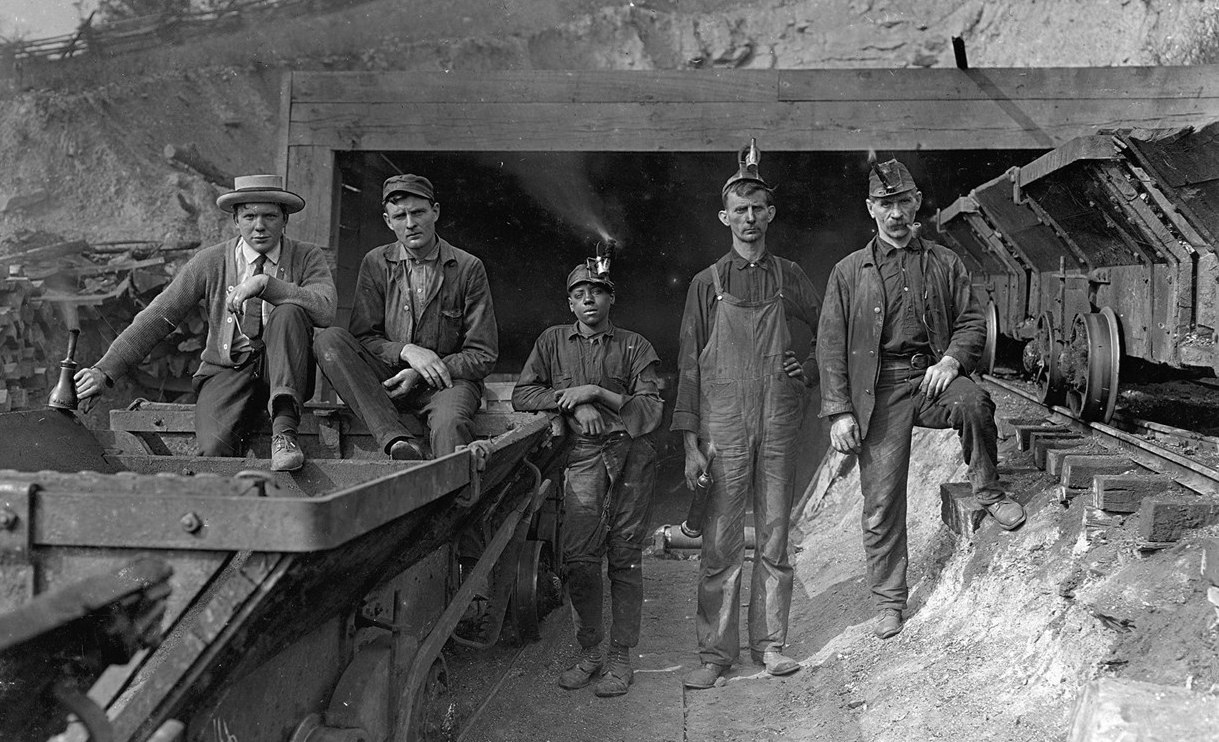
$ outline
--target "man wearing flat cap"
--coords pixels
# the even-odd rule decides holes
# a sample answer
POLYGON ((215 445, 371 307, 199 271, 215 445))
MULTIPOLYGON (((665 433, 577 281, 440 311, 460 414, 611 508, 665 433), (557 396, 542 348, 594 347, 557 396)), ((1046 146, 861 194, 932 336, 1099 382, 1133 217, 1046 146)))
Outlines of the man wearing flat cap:
POLYGON ((364 422, 383 451, 394 460, 426 459, 429 447, 409 431, 399 416, 399 408, 420 415, 430 431, 430 454, 437 458, 473 441, 473 418, 481 403, 484 379, 491 371, 499 354, 497 328, 488 281, 482 260, 440 238, 435 231, 441 210, 432 183, 425 177, 409 174, 390 177, 383 183, 383 218, 398 240, 367 252, 360 266, 349 329, 334 327, 318 333, 313 344, 321 369, 345 403, 364 422))
POLYGON ((322 247, 285 237, 289 215, 305 208, 303 198, 282 188, 282 179, 274 174, 236 177, 234 190, 217 198, 217 206, 231 214, 240 236, 198 251, 153 301, 138 314, 93 367, 79 370, 75 378, 79 398, 100 394, 135 366, 200 304, 208 311, 208 334, 192 384, 197 395, 195 423, 198 454, 204 456, 239 456, 244 452, 244 435, 257 423, 264 405, 270 414, 272 426, 271 469, 283 471, 299 469, 306 460, 296 440, 303 402, 312 395, 311 336, 315 327, 328 327, 335 315, 336 291, 322 247))
POLYGON ((558 685, 567 690, 579 690, 600 677, 593 691, 599 697, 625 695, 633 680, 630 649, 638 644, 643 604, 642 548, 647 538, 650 507, 655 481, 656 431, 661 422, 662 405, 656 368, 660 362, 650 342, 639 334, 614 326, 608 316, 615 301, 614 282, 588 262, 576 266, 567 277, 568 306, 576 322, 549 328, 537 339, 511 397, 516 410, 559 413, 574 438, 564 477, 563 578, 571 603, 580 657, 558 677, 558 685), (611 618, 608 653, 604 650, 602 563, 610 581, 611 618))
POLYGON ((813 346, 797 356, 792 331, 796 321, 815 331, 820 297, 801 266, 770 251, 765 237, 776 214, 773 192, 757 171, 760 155, 752 144, 739 153, 739 170, 722 186, 719 221, 730 230, 732 248, 712 265, 695 274, 688 291, 680 332, 679 381, 671 429, 683 433, 686 484, 699 492, 698 476, 705 472, 713 480, 707 489, 698 581, 696 628, 700 665, 682 678, 685 688, 710 689, 740 655, 740 589, 745 563, 745 523, 751 505, 757 541, 748 604, 748 649, 751 660, 773 676, 798 672, 801 664, 784 654, 794 574, 787 550, 798 435, 803 419, 809 387, 816 379, 813 346))
POLYGON ((992 398, 969 377, 978 362, 985 340, 985 323, 964 264, 952 250, 918 236, 915 217, 923 198, 906 166, 895 159, 879 164, 872 158, 866 207, 878 230, 869 244, 840 261, 831 272, 820 322, 818 354, 822 398, 821 417, 830 418, 830 443, 838 452, 858 454, 863 501, 862 522, 868 579, 877 611, 874 633, 883 640, 901 632, 907 601, 907 480, 913 427, 954 428, 959 435, 972 486, 978 501, 1003 529, 1015 529, 1024 522, 1024 510, 1002 490, 997 473, 997 435, 992 398))

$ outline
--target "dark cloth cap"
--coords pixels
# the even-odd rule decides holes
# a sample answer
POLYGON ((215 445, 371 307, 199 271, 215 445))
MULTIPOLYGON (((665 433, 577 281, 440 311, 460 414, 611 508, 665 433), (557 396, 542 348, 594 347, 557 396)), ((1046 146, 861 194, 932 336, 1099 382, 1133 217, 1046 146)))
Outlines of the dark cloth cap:
POLYGON ((570 272, 567 281, 567 290, 569 291, 577 285, 582 283, 586 283, 604 286, 612 292, 614 291, 614 284, 606 274, 596 273, 586 262, 578 265, 570 272))
POLYGON ((421 197, 435 202, 434 190, 433 186, 427 178, 411 174, 393 176, 385 180, 383 186, 383 203, 389 200, 389 197, 395 193, 404 193, 421 197))
POLYGON ((906 165, 895 159, 873 165, 870 172, 868 192, 870 198, 879 198, 893 195, 916 189, 916 185, 906 165))

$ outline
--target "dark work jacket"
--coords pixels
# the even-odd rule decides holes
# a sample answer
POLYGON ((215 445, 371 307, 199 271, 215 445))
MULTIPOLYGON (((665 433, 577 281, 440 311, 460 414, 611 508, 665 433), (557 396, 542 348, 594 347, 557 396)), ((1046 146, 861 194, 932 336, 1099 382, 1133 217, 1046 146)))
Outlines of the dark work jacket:
POLYGON ((402 369, 401 350, 408 343, 432 349, 443 360, 453 378, 479 382, 490 373, 498 357, 498 334, 487 276, 482 261, 439 237, 439 287, 428 299, 420 316, 414 318, 408 280, 400 258, 402 247, 396 242, 373 249, 362 259, 349 329, 365 348, 393 368, 402 369))
MULTIPOLYGON (((847 412, 854 412, 862 436, 866 436, 870 419, 875 406, 875 388, 878 377, 886 303, 882 282, 875 255, 877 245, 875 237, 866 247, 847 256, 835 266, 829 278, 819 323, 817 352, 821 393, 821 418, 847 412)), ((962 376, 973 372, 985 342, 985 323, 982 311, 972 291, 970 276, 959 256, 947 247, 917 237, 921 242, 927 325, 932 353, 937 361, 947 354, 960 362, 962 376)))

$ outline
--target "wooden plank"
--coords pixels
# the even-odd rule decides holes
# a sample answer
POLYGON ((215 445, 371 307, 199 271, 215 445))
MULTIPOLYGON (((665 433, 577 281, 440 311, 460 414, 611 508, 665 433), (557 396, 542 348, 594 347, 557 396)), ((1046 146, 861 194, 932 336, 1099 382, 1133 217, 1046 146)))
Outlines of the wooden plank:
POLYGON ((1042 68, 942 69, 903 70, 892 69, 816 70, 787 70, 779 72, 779 100, 810 101, 874 100, 879 101, 941 100, 984 100, 999 97, 1009 100, 1056 100, 1168 98, 1185 99, 1219 97, 1219 66, 1090 68, 1042 68))
POLYGON ((610 70, 560 71, 531 70, 469 73, 406 71, 379 72, 294 72, 292 83, 292 101, 299 104, 326 103, 503 103, 656 102, 772 102, 778 99, 779 76, 771 70, 708 70, 627 72, 610 70))
POLYGON ((296 193, 305 199, 306 205, 304 214, 291 222, 287 229, 291 236, 297 239, 327 247, 333 271, 337 240, 337 223, 339 184, 334 152, 330 148, 319 146, 288 146, 286 189, 296 193))
POLYGON ((1119 159, 1120 155, 1112 137, 1107 135, 1095 135, 1076 138, 1018 169, 1018 184, 1022 187, 1043 178, 1060 169, 1081 160, 1110 160, 1119 159))
POLYGON ((751 103, 437 103, 421 106, 409 103, 293 103, 289 139, 292 149, 302 145, 339 150, 427 151, 432 150, 485 151, 685 151, 734 150, 751 137, 757 137, 767 151, 822 151, 865 150, 871 147, 895 150, 1012 149, 1050 149, 1103 127, 1130 126, 1153 128, 1199 126, 1219 118, 1219 99, 1085 100, 1070 101, 1025 101, 1017 111, 993 101, 909 101, 897 106, 868 101, 812 103, 763 102, 751 103))

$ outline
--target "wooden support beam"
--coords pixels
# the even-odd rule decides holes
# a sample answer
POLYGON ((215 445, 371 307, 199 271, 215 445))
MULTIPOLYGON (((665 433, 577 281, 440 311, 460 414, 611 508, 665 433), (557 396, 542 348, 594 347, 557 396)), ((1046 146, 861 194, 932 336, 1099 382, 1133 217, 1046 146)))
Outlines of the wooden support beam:
POLYGON ((1173 99, 1022 100, 1018 117, 998 102, 987 100, 915 100, 884 106, 872 101, 791 102, 750 102, 746 118, 742 103, 665 101, 645 104, 612 102, 566 103, 505 103, 437 102, 423 106, 406 102, 336 103, 292 103, 289 145, 322 146, 340 150, 426 151, 731 151, 753 135, 762 139, 770 151, 861 151, 875 145, 891 150, 936 149, 1049 149, 1118 121, 1127 127, 1168 128, 1205 125, 1219 114, 1219 99, 1173 99))
POLYGON ((1093 477, 1092 505, 1105 511, 1117 513, 1132 513, 1138 510, 1144 498, 1166 494, 1183 494, 1185 489, 1166 476, 1154 474, 1100 474, 1093 477))
POLYGON ((1186 531, 1219 523, 1219 500, 1199 495, 1185 495, 1181 496, 1160 496, 1144 499, 1138 513, 1140 538, 1147 542, 1170 542, 1178 540, 1186 531))
POLYGON ((987 514, 973 494, 971 485, 967 483, 943 483, 940 488, 941 508, 941 518, 951 531, 967 539, 972 539, 987 514))
POLYGON ((1060 472, 1060 483, 1068 488, 1085 489, 1093 486, 1093 477, 1099 474, 1119 474, 1138 473, 1145 470, 1126 456, 1106 454, 1066 454, 1063 459, 1060 472))

